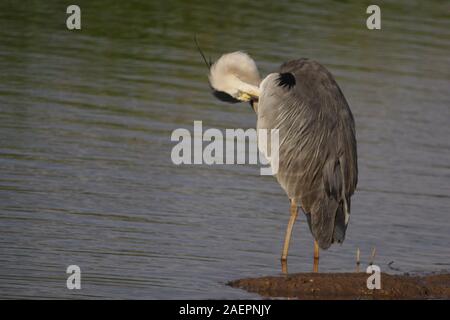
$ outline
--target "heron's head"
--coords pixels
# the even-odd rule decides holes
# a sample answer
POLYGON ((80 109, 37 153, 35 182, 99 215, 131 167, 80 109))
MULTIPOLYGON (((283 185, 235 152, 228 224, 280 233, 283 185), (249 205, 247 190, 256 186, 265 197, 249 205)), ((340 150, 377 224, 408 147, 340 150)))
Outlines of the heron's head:
POLYGON ((214 96, 220 100, 231 103, 242 102, 250 102, 257 101, 259 96, 259 85, 261 80, 258 70, 254 61, 250 56, 245 53, 237 51, 238 52, 229 53, 222 55, 215 63, 210 66, 209 80, 214 96))

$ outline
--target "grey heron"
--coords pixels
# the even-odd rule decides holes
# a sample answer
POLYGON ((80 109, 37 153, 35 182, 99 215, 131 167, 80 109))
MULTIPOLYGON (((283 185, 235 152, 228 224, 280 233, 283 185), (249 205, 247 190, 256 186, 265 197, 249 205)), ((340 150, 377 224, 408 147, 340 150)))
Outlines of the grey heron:
POLYGON ((277 72, 271 73, 261 80, 257 67, 253 59, 245 53, 239 51, 222 55, 214 64, 206 62, 209 68, 209 82, 215 97, 226 102, 249 102, 257 116, 257 129, 279 129, 279 164, 276 178, 290 200, 290 217, 287 227, 281 258, 283 271, 287 266, 287 259, 292 230, 300 207, 306 216, 308 224, 314 240, 314 271, 318 272, 319 248, 326 249, 333 243, 343 243, 349 219, 351 203, 350 199, 356 188, 358 175, 357 160, 357 150, 354 119, 346 99, 331 73, 323 66, 315 61, 303 58, 283 63, 277 72))

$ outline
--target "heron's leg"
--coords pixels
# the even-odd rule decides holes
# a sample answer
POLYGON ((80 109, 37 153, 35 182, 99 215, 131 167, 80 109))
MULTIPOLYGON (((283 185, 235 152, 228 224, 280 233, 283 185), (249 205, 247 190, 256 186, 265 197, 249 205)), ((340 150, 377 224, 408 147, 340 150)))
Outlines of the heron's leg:
POLYGON ((318 272, 319 262, 319 248, 318 244, 316 240, 314 240, 314 259, 313 272, 318 272))
POLYGON ((285 239, 281 259, 283 272, 286 273, 287 271, 286 261, 287 259, 290 241, 292 230, 295 222, 298 215, 298 209, 297 204, 295 200, 291 200, 290 215, 290 219, 287 228, 285 236, 285 239))

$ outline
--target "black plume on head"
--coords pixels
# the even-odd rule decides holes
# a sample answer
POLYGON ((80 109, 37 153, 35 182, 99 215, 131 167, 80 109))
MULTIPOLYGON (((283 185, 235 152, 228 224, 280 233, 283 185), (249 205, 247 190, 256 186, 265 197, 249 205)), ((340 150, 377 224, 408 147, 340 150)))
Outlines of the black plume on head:
MULTIPOLYGON (((237 99, 236 99, 227 93, 222 91, 219 91, 215 89, 211 86, 212 92, 215 97, 220 100, 225 102, 232 103, 236 103, 241 102, 237 99)), ((196 35, 195 34, 194 39, 195 43, 200 54, 204 62, 208 69, 208 70, 212 67, 211 57, 208 62, 205 56, 198 43, 196 35)))
POLYGON ((208 70, 210 69, 212 64, 211 59, 211 57, 208 62, 205 56, 198 43, 196 35, 195 34, 194 39, 195 43, 200 54, 204 62, 208 69, 208 70))

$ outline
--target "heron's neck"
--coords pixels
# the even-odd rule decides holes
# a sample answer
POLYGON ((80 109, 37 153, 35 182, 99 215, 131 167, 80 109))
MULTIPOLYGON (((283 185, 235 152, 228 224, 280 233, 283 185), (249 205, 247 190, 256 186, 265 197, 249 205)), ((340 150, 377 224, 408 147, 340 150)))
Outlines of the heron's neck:
POLYGON ((239 91, 246 93, 253 97, 258 98, 259 98, 260 92, 260 90, 258 86, 255 86, 248 83, 244 82, 239 79, 237 79, 236 83, 239 91))

